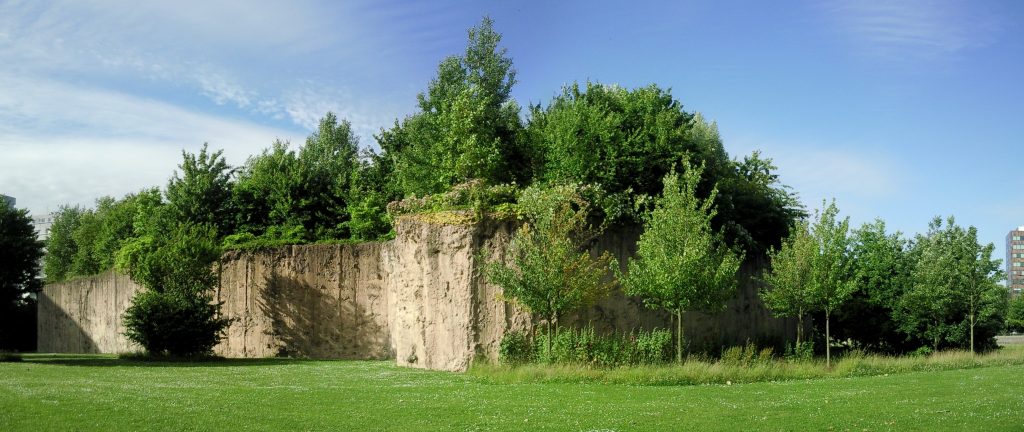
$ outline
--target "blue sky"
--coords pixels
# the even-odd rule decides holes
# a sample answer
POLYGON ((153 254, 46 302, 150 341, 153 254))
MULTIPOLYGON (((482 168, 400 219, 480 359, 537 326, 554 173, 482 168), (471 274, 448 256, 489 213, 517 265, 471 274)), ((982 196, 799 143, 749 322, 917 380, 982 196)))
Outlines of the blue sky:
POLYGON ((594 2, 514 2, 228 1, 224 2, 44 1, 0 1, 0 192, 17 197, 19 206, 40 214, 65 203, 90 205, 98 195, 120 196, 147 186, 165 184, 184 150, 195 151, 205 142, 224 150, 230 163, 240 164, 278 138, 300 142, 328 109, 351 121, 366 145, 374 145, 372 134, 411 112, 440 60, 465 48, 466 30, 490 14, 519 73, 514 96, 522 105, 547 102, 566 83, 588 80, 631 87, 654 83, 670 88, 684 106, 718 122, 727 150, 736 157, 758 149, 776 161, 783 181, 798 191, 809 208, 832 196, 856 225, 880 216, 894 229, 916 234, 936 215, 955 215, 961 224, 978 226, 983 241, 996 243, 1001 258, 1005 232, 1024 223, 1024 177, 1018 169, 1024 162, 1024 2, 906 1, 737 2, 727 1, 632 2, 603 6, 594 2))

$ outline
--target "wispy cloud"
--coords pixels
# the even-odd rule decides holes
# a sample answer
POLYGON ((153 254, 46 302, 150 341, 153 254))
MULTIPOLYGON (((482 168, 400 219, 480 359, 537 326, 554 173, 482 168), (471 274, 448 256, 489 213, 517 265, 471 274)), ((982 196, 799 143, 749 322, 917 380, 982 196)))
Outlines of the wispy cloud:
POLYGON ((870 221, 877 217, 887 218, 894 215, 881 214, 882 203, 888 203, 913 197, 917 186, 914 173, 902 168, 909 165, 896 154, 877 150, 871 150, 866 146, 847 143, 830 143, 826 145, 817 143, 747 136, 730 136, 725 133, 727 146, 732 151, 735 158, 759 149, 776 164, 781 183, 793 188, 799 195, 801 201, 809 210, 819 208, 823 200, 836 199, 845 216, 851 215, 855 224, 870 221))
POLYGON ((362 5, 333 6, 305 1, 282 3, 221 2, 216 4, 194 1, 177 2, 77 1, 27 2, 15 1, 0 4, 0 71, 22 76, 74 77, 73 82, 125 84, 138 87, 177 88, 206 98, 216 106, 241 110, 245 115, 286 121, 309 130, 329 109, 350 120, 368 143, 376 129, 396 116, 396 106, 360 92, 357 112, 354 91, 344 78, 330 81, 297 73, 294 69, 308 63, 310 55, 332 62, 344 62, 354 68, 374 57, 375 38, 365 38, 368 27, 355 21, 355 15, 344 10, 362 5))
POLYGON ((928 59, 955 54, 964 50, 984 46, 990 43, 999 29, 998 19, 985 9, 986 3, 955 0, 908 0, 902 1, 846 0, 827 3, 826 10, 828 16, 838 24, 837 28, 852 38, 854 43, 867 55, 892 59, 908 58, 928 59))
POLYGON ((243 163, 247 157, 266 147, 275 139, 296 140, 301 136, 292 131, 274 129, 243 121, 223 119, 160 102, 102 89, 86 89, 51 80, 0 76, 0 144, 0 186, 5 194, 16 196, 20 204, 35 212, 51 210, 63 203, 90 204, 94 198, 105 195, 120 195, 145 187, 163 185, 180 160, 180 150, 196 151, 205 141, 213 148, 224 149, 229 162, 236 165, 243 163))

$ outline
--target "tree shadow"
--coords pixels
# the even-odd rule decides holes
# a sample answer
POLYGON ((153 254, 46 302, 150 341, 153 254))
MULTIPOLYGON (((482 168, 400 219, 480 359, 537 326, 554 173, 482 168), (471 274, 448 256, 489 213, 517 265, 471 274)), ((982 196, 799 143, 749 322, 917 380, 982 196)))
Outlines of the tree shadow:
POLYGON ((372 306, 357 298, 356 291, 360 287, 343 284, 336 281, 328 286, 310 283, 299 278, 273 272, 265 278, 264 288, 256 296, 256 303, 260 313, 269 318, 271 335, 277 344, 277 356, 326 359, 387 359, 387 331, 376 322, 372 306))
POLYGON ((69 311, 64 309, 48 295, 38 295, 38 316, 37 320, 38 342, 37 351, 46 352, 99 353, 100 351, 97 344, 82 326, 80 321, 89 319, 88 315, 82 311, 69 311))

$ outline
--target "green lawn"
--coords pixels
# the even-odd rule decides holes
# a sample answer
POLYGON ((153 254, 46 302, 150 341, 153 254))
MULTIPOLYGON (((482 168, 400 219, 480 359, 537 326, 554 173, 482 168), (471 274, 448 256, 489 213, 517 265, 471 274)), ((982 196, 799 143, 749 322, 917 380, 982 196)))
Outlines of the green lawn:
POLYGON ((496 384, 472 375, 397 368, 390 362, 274 360, 230 360, 218 362, 175 364, 127 361, 98 356, 29 356, 21 363, 0 363, 0 431, 41 430, 576 430, 983 430, 1024 430, 1024 366, 1000 366, 933 372, 916 372, 883 376, 699 386, 637 386, 591 383, 542 383, 496 384))

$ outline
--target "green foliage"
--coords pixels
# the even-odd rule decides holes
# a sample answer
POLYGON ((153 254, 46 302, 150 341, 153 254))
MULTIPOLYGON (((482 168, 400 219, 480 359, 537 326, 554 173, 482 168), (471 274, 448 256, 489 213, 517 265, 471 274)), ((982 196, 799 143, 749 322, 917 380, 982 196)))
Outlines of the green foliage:
POLYGON ((1024 332, 1024 296, 1019 296, 1009 302, 1008 310, 1006 316, 1006 327, 1008 331, 1020 333, 1020 332, 1024 332))
POLYGON ((850 299, 836 315, 834 321, 837 325, 836 339, 851 339, 855 345, 868 351, 895 354, 906 352, 921 342, 917 338, 911 339, 899 331, 899 325, 893 318, 893 312, 897 308, 899 299, 912 283, 911 272, 915 261, 910 249, 910 242, 899 233, 887 234, 883 220, 877 220, 872 223, 866 223, 852 233, 851 246, 850 275, 856 287, 850 299))
POLYGON ((128 241, 120 251, 117 261, 118 268, 124 271, 136 282, 148 289, 159 292, 170 291, 191 292, 195 293, 202 292, 216 285, 216 275, 210 266, 220 258, 220 250, 215 229, 208 225, 177 225, 165 209, 155 211, 154 217, 163 220, 154 222, 156 231, 143 232, 141 236, 128 241))
POLYGON ((215 228, 210 225, 179 224, 174 218, 173 210, 166 207, 154 208, 148 219, 141 220, 138 228, 141 235, 126 243, 118 255, 117 266, 145 288, 133 300, 123 318, 126 336, 146 349, 149 354, 183 356, 207 354, 220 340, 231 320, 220 316, 221 304, 213 302, 211 291, 217 284, 217 275, 211 265, 219 259, 220 251, 215 228))
POLYGON ((812 360, 814 356, 814 345, 812 341, 800 342, 802 343, 787 344, 785 351, 784 358, 789 361, 802 362, 807 362, 812 360))
POLYGON ((218 235, 224 235, 234 230, 231 205, 232 187, 231 177, 234 171, 226 162, 223 156, 223 149, 208 153, 208 147, 205 143, 198 154, 182 153, 183 160, 179 167, 181 174, 175 171, 168 184, 165 192, 168 206, 174 219, 184 223, 210 225, 216 227, 218 235))
POLYGON ((770 347, 760 349, 752 342, 748 341, 744 346, 735 346, 724 349, 719 361, 722 364, 730 366, 751 367, 757 365, 765 365, 770 364, 773 360, 774 350, 770 347))
POLYGON ((558 320, 565 312, 590 305, 608 293, 613 285, 608 279, 609 267, 614 265, 614 259, 606 252, 595 258, 585 247, 599 232, 588 223, 590 204, 579 195, 577 186, 566 185, 547 188, 531 187, 523 191, 519 204, 524 223, 515 233, 507 252, 509 258, 508 263, 495 260, 487 263, 486 273, 489 280, 502 288, 505 298, 546 320, 549 336, 552 326, 557 326, 558 320))
POLYGON ((46 254, 44 258, 44 271, 47 282, 55 282, 64 280, 73 275, 72 269, 74 258, 78 252, 78 248, 74 238, 74 233, 79 226, 84 210, 77 206, 73 207, 64 205, 60 207, 54 214, 49 237, 46 244, 46 254))
POLYGON ((643 233, 639 241, 636 257, 628 261, 629 273, 620 278, 627 294, 641 297, 646 307, 673 312, 677 325, 676 361, 682 362, 683 338, 682 317, 683 311, 698 311, 713 312, 719 310, 734 293, 737 284, 736 275, 744 255, 729 248, 723 242, 720 235, 712 230, 710 223, 715 214, 713 205, 716 192, 713 188, 708 199, 701 200, 695 194, 704 167, 694 167, 684 160, 682 178, 673 171, 665 177, 663 195, 656 200, 655 209, 646 219, 643 233))
POLYGON ((375 205, 377 216, 364 213, 358 227, 363 234, 372 235, 386 230, 379 226, 383 220, 371 220, 384 212, 380 200, 353 201, 353 181, 361 168, 358 158, 358 141, 348 121, 339 121, 333 113, 327 113, 320 123, 317 131, 309 136, 297 153, 289 149, 288 144, 278 141, 259 155, 250 158, 240 172, 233 193, 233 202, 237 210, 238 234, 247 233, 273 241, 298 234, 297 242, 302 243, 331 239, 351 238, 350 210, 361 205, 375 205))
MULTIPOLYGON (((660 192, 662 179, 682 157, 689 155, 696 161, 714 167, 708 171, 723 170, 728 161, 720 141, 706 135, 694 140, 690 133, 696 121, 695 116, 682 110, 682 105, 668 92, 653 85, 632 90, 588 82, 583 90, 578 83, 568 86, 543 109, 538 105, 532 106, 528 134, 543 155, 541 178, 553 182, 574 182, 600 184, 612 193, 630 193, 653 196, 660 192)), ((710 189, 705 183, 704 193, 710 189)))
POLYGON ((823 208, 817 215, 816 220, 811 226, 811 233, 816 245, 816 254, 812 256, 810 294, 815 310, 825 312, 825 326, 826 364, 831 365, 831 340, 830 321, 832 313, 848 300, 856 287, 849 277, 848 269, 850 256, 848 235, 849 225, 849 217, 840 221, 836 219, 839 211, 834 201, 823 208))
POLYGON ((548 335, 540 335, 529 352, 533 354, 531 361, 552 364, 572 364, 599 367, 615 367, 635 365, 656 365, 668 362, 672 354, 672 333, 666 329, 642 330, 637 332, 602 334, 596 332, 594 328, 589 326, 581 329, 560 328, 548 344, 548 335))
MULTIPOLYGON (((421 198, 414 196, 389 203, 387 207, 388 215, 393 218, 404 214, 437 212, 459 210, 471 210, 477 219, 486 213, 493 212, 513 212, 521 206, 516 206, 521 192, 515 184, 505 184, 489 186, 480 180, 473 180, 455 186, 447 192, 425 196, 421 198)), ((580 187, 578 193, 585 188, 580 187)))
POLYGON ((394 167, 393 176, 394 188, 404 196, 443 193, 454 185, 477 179, 493 184, 527 180, 530 152, 521 145, 519 137, 522 128, 519 116, 519 107, 511 98, 511 89, 515 82, 515 72, 504 48, 499 48, 501 37, 493 28, 493 22, 485 17, 479 25, 469 30, 467 47, 464 55, 448 57, 439 64, 437 74, 426 91, 418 96, 419 111, 376 137, 386 157, 394 167))
POLYGON ((151 209, 161 204, 160 192, 156 187, 127 195, 120 201, 110 197, 103 197, 97 200, 95 209, 62 208, 55 219, 54 226, 60 225, 58 230, 51 229, 51 245, 55 250, 46 257, 55 270, 55 274, 48 274, 47 279, 52 282, 72 277, 93 275, 112 268, 118 252, 125 243, 136 236, 135 227, 136 220, 141 217, 145 218, 151 209), (74 250, 69 263, 66 253, 74 250))
POLYGON ((298 161, 294 152, 288 149, 288 144, 280 141, 275 141, 270 148, 264 149, 260 155, 252 156, 239 171, 238 178, 233 190, 233 199, 238 217, 237 223, 239 233, 262 234, 271 226, 294 225, 301 225, 295 218, 296 203, 292 193, 299 188, 298 161))
POLYGON ((991 244, 983 246, 978 243, 975 227, 965 229, 957 225, 951 216, 944 225, 942 219, 937 217, 929 225, 928 233, 917 237, 914 247, 916 263, 912 272, 914 282, 900 298, 894 316, 901 331, 909 335, 922 335, 936 350, 943 347, 976 348, 975 339, 980 340, 982 349, 994 348, 994 337, 1002 327, 1007 308, 1006 290, 998 282, 1004 277, 1000 267, 1000 261, 991 258, 993 248, 991 244))
POLYGON ((38 291, 41 287, 39 276, 39 262, 43 255, 43 242, 37 240, 31 217, 26 210, 13 208, 0 202, 0 349, 31 349, 35 344, 34 340, 27 344, 22 335, 29 331, 34 335, 35 321, 25 319, 34 317, 35 302, 30 295, 38 291))
POLYGON ((728 243, 737 244, 753 254, 762 253, 785 237, 793 220, 802 214, 801 205, 785 186, 780 185, 770 160, 761 158, 756 152, 742 161, 730 161, 721 141, 716 124, 707 122, 700 114, 687 113, 670 92, 653 85, 633 90, 588 82, 583 90, 578 83, 567 87, 544 108, 539 105, 532 105, 527 134, 538 161, 538 177, 549 182, 574 182, 599 185, 611 199, 608 206, 598 206, 608 221, 641 221, 643 213, 621 205, 637 199, 641 202, 660 193, 663 179, 683 157, 706 166, 695 195, 707 198, 716 184, 718 192, 714 199, 718 212, 712 223, 714 230, 723 230, 728 243))
POLYGON ((220 304, 213 303, 209 294, 201 294, 179 291, 160 291, 148 290, 138 294, 124 314, 125 335, 130 340, 144 347, 149 354, 160 356, 191 356, 208 354, 220 340, 224 329, 230 324, 230 320, 219 316, 220 304))
POLYGON ((766 307, 777 317, 794 317, 798 318, 796 346, 803 346, 804 317, 815 309, 810 290, 813 258, 816 254, 816 244, 810 234, 809 225, 806 221, 800 221, 790 232, 789 236, 778 250, 770 250, 769 255, 771 266, 770 271, 763 276, 764 288, 760 290, 759 294, 766 307))
POLYGON ((831 335, 830 322, 832 314, 849 299, 857 286, 850 278, 850 241, 847 234, 849 223, 848 219, 837 221, 838 209, 833 201, 816 213, 814 223, 799 223, 780 249, 769 254, 773 260, 771 272, 764 277, 768 289, 761 292, 762 301, 778 316, 798 316, 798 326, 797 347, 802 343, 803 317, 806 312, 821 311, 825 316, 826 365, 831 363, 831 335))
POLYGON ((522 364, 532 361, 534 358, 533 348, 527 335, 520 331, 512 331, 504 333, 499 345, 499 361, 503 364, 515 365, 522 364))
MULTIPOLYGON (((650 331, 641 331, 636 334, 635 356, 637 364, 660 364, 668 362, 671 358, 673 345, 671 331, 666 329, 655 329, 650 331)), ((634 340, 631 336, 630 340, 634 340)))

